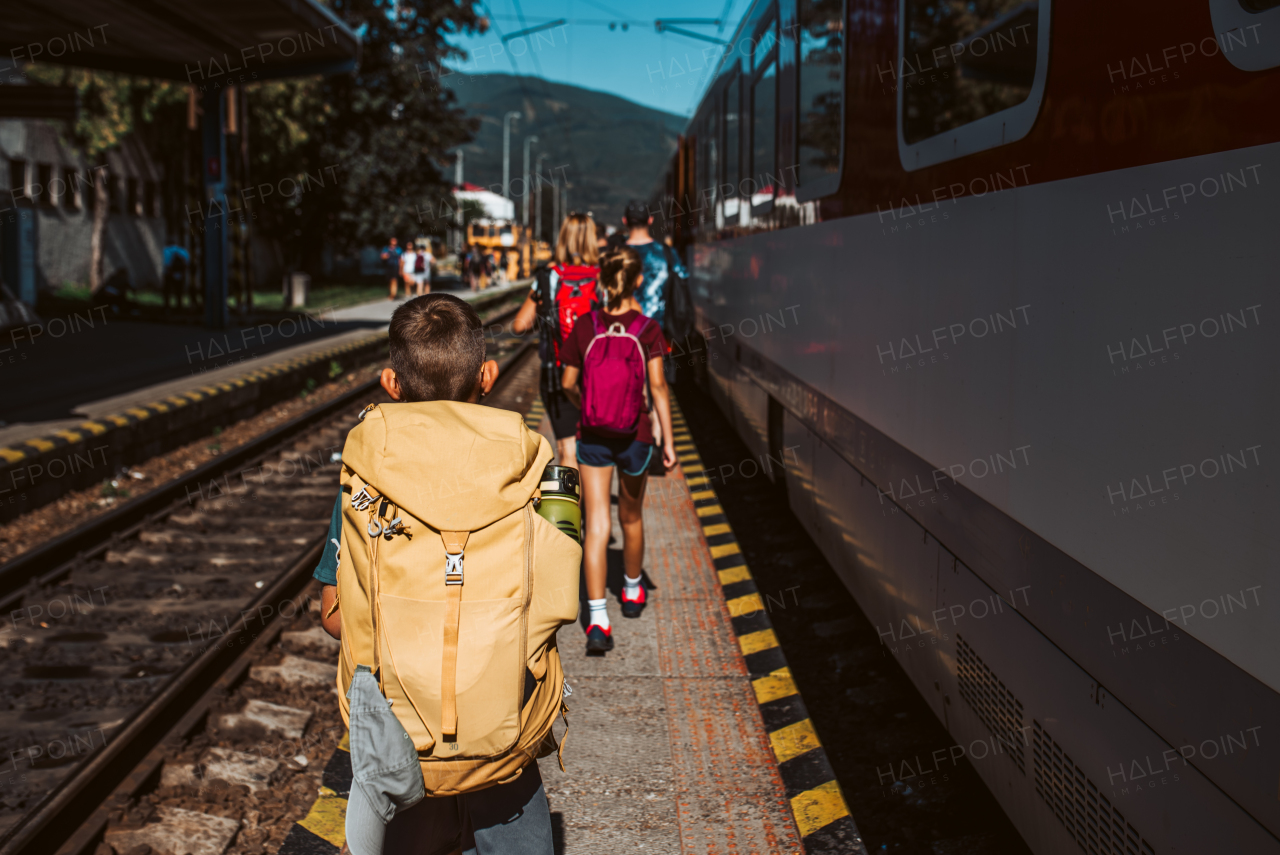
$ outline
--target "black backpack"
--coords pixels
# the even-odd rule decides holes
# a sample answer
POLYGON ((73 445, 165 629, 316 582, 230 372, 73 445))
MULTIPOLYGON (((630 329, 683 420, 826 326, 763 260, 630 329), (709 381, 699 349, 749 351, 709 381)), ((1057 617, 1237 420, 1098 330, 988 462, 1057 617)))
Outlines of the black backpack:
POLYGON ((667 287, 668 291, 663 325, 664 333, 674 352, 681 353, 686 351, 690 348, 689 336, 693 333, 695 326, 695 310, 687 279, 678 274, 674 250, 664 243, 663 250, 668 269, 667 287))

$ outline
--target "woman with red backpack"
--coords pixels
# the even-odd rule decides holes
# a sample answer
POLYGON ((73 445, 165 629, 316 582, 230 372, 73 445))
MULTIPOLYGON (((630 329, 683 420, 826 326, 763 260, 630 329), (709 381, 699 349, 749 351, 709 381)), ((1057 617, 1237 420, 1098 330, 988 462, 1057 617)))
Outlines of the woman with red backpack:
POLYGON ((614 467, 619 470, 618 518, 623 532, 624 586, 620 598, 623 617, 639 617, 648 600, 642 581, 644 546, 642 507, 650 462, 656 445, 661 444, 663 463, 670 470, 677 462, 673 443, 669 393, 664 374, 665 339, 658 324, 641 313, 634 293, 643 279, 643 261, 634 249, 625 246, 603 258, 598 282, 607 299, 605 309, 592 311, 577 320, 561 351, 564 392, 581 408, 576 456, 580 467, 585 525, 584 562, 590 619, 587 629, 587 654, 602 655, 614 646, 606 604, 607 547, 611 536, 610 494, 614 467))
POLYGON ((562 222, 555 251, 555 263, 548 267, 538 267, 530 293, 513 322, 513 332, 520 336, 533 329, 536 320, 543 333, 540 344, 540 354, 543 364, 540 386, 540 394, 556 441, 557 463, 571 467, 577 466, 576 446, 579 412, 577 405, 564 394, 561 381, 562 366, 561 352, 578 318, 601 305, 597 290, 598 258, 595 222, 588 214, 572 213, 562 222))

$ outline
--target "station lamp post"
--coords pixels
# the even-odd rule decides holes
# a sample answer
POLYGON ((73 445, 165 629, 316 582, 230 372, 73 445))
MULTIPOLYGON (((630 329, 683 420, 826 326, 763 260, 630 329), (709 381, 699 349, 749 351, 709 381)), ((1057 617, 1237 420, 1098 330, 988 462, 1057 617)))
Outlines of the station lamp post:
POLYGON ((503 124, 503 197, 510 200, 509 181, 510 164, 509 160, 510 150, 510 123, 513 118, 520 119, 521 113, 517 111, 509 111, 504 115, 503 124))
POLYGON ((560 206, 560 196, 559 181, 553 169, 552 177, 553 219, 552 229, 558 236, 558 231, 562 220, 560 206))
POLYGON ((522 241, 527 250, 527 268, 523 271, 526 276, 533 267, 533 244, 530 239, 529 230, 530 182, 530 164, 531 146, 539 140, 535 134, 525 137, 523 155, 522 216, 522 241))
POLYGON ((544 159, 548 157, 549 153, 543 152, 537 157, 535 168, 536 191, 535 200, 535 225, 534 236, 535 240, 541 240, 543 235, 542 223, 543 219, 541 198, 542 192, 541 165, 544 159))
POLYGON ((523 156, 523 178, 522 223, 527 230, 529 223, 530 193, 530 157, 532 144, 538 142, 538 138, 535 134, 525 137, 523 156))

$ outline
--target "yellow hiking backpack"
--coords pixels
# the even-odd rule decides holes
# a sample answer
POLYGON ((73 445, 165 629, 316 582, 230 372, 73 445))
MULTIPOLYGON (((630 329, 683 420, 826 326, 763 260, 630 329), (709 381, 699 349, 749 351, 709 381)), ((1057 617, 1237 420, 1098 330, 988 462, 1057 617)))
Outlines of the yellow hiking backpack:
POLYGON ((417 750, 428 795, 444 796, 478 790, 516 778, 527 764, 558 749, 551 729, 567 691, 556 641, 558 628, 577 619, 581 547, 533 510, 543 469, 553 456, 547 440, 527 428, 519 414, 474 404, 439 402, 386 404, 369 408, 347 438, 342 460, 343 523, 337 585, 342 627, 338 687, 343 721, 349 723, 348 689, 357 665, 369 665, 417 750))

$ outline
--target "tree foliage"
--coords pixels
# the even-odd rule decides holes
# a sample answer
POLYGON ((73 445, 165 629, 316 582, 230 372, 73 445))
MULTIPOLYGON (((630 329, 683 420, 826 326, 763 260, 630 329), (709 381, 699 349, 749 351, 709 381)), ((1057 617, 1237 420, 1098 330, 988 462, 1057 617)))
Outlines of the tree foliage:
POLYGON ((71 139, 90 161, 98 161, 107 151, 120 146, 125 137, 154 122, 167 106, 186 104, 188 86, 181 83, 141 78, 112 72, 43 64, 27 66, 25 72, 31 79, 41 83, 74 87, 78 92, 80 104, 77 120, 69 131, 71 139))
POLYGON ((450 150, 470 139, 476 126, 455 103, 452 92, 438 85, 435 69, 458 52, 444 40, 449 34, 486 27, 471 0, 333 0, 329 8, 363 39, 359 69, 349 74, 265 83, 249 90, 251 179, 270 183, 304 174, 337 176, 322 188, 312 181, 286 205, 264 206, 255 224, 287 244, 292 265, 314 268, 324 246, 346 253, 368 244, 382 245, 388 237, 442 232, 451 218, 438 217, 451 188, 450 175, 444 173, 450 150))

